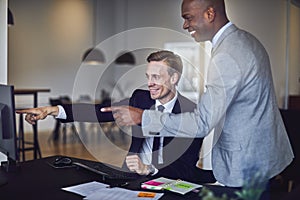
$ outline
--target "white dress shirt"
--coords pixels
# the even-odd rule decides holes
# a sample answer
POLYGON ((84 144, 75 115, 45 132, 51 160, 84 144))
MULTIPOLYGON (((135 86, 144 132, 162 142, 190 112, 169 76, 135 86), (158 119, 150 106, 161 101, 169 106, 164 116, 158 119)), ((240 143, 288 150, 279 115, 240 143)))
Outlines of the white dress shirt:
POLYGON ((67 116, 64 109, 61 105, 58 105, 58 107, 59 111, 57 116, 54 118, 61 119, 66 119, 67 117, 67 116))
MULTIPOLYGON (((154 138, 152 137, 147 137, 149 138, 145 138, 142 148, 141 152, 140 153, 140 157, 143 163, 149 165, 152 163, 152 150, 154 138)), ((165 109, 164 110, 163 112, 166 112, 171 113, 172 111, 178 96, 177 91, 176 91, 174 98, 165 104, 161 104, 158 99, 157 101, 156 99, 155 105, 156 111, 159 105, 163 105, 165 109)), ((159 164, 163 164, 163 145, 164 137, 160 137, 160 145, 159 149, 158 162, 159 164)))
POLYGON ((222 34, 228 27, 232 25, 232 21, 231 23, 230 21, 222 27, 215 35, 212 40, 212 48, 214 48, 218 40, 222 34))

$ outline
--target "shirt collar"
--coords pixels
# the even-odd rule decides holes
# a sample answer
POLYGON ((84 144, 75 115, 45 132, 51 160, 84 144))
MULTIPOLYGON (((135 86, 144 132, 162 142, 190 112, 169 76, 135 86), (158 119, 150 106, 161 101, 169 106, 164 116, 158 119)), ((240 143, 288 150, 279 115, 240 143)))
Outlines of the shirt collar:
POLYGON ((220 37, 225 30, 231 25, 232 25, 232 21, 231 23, 230 21, 224 25, 215 35, 212 40, 212 47, 214 47, 220 37))
POLYGON ((157 107, 160 105, 163 105, 165 109, 164 112, 168 112, 171 113, 175 104, 176 101, 178 97, 178 93, 176 90, 175 96, 168 102, 164 104, 161 104, 159 100, 156 100, 155 103, 155 107, 157 111, 157 107))

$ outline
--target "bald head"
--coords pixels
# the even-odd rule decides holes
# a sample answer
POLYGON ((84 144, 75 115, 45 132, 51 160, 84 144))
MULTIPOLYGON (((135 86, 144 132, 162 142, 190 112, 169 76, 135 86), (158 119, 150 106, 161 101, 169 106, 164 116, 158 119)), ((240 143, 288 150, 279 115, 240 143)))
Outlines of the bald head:
POLYGON ((226 13, 225 4, 224 0, 183 0, 182 3, 182 4, 186 3, 191 4, 189 3, 194 3, 196 6, 197 4, 203 8, 207 8, 211 7, 212 8, 217 12, 219 16, 216 17, 224 18, 224 16, 227 20, 226 13))
POLYGON ((223 10, 224 13, 225 11, 225 5, 224 0, 183 0, 183 3, 187 2, 186 3, 196 2, 208 7, 208 6, 212 6, 213 7, 219 11, 223 10))
POLYGON ((224 0, 182 0, 182 16, 185 20, 184 23, 183 28, 188 30, 192 35, 196 41, 202 41, 211 40, 218 30, 228 22, 228 19, 226 15, 225 5, 224 0))

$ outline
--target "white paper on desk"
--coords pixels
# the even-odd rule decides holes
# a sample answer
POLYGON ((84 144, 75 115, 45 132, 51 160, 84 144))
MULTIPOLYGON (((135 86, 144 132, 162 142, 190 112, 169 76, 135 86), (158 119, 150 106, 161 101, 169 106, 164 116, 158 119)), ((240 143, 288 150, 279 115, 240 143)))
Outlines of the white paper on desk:
POLYGON ((154 198, 144 197, 138 197, 139 192, 142 192, 140 191, 135 191, 121 188, 115 187, 113 188, 103 188, 98 190, 92 194, 84 198, 84 200, 97 200, 101 199, 102 200, 121 200, 119 199, 126 200, 157 200, 163 196, 163 193, 156 193, 155 197, 154 198))
POLYGON ((86 196, 87 196, 94 193, 95 192, 100 189, 108 187, 108 186, 109 185, 94 181, 92 182, 90 182, 77 185, 63 188, 61 189, 66 191, 75 193, 85 197, 86 196))

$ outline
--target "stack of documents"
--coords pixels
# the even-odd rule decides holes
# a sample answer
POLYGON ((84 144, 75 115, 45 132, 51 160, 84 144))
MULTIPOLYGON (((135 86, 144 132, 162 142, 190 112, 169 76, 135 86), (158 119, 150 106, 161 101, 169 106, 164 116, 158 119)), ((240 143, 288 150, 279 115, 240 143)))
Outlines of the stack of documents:
POLYGON ((80 195, 84 197, 84 200, 120 200, 120 199, 125 200, 157 200, 164 195, 161 193, 148 192, 140 191, 135 191, 117 187, 112 187, 112 189, 109 185, 94 181, 92 182, 86 183, 78 185, 62 188, 62 190, 75 193, 80 195))

